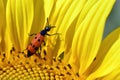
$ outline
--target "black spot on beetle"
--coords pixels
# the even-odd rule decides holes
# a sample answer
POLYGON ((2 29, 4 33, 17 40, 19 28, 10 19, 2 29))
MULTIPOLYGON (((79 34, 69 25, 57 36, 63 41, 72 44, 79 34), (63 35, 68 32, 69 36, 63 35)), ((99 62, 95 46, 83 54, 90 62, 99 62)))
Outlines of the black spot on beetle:
POLYGON ((40 39, 38 39, 38 42, 40 42, 40 39))
POLYGON ((38 47, 33 48, 36 50, 38 50, 38 47))
POLYGON ((37 39, 37 37, 34 38, 37 39))
POLYGON ((31 46, 34 48, 35 48, 35 45, 31 46))

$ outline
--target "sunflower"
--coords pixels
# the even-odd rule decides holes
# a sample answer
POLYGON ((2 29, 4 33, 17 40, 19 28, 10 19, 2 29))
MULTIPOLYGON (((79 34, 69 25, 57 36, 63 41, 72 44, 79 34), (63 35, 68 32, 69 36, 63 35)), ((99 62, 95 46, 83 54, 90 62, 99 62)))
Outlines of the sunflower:
POLYGON ((28 79, 34 80, 32 79, 39 80, 97 80, 95 79, 102 80, 119 79, 120 65, 119 60, 120 62, 120 36, 119 38, 120 32, 120 27, 112 32, 104 39, 102 39, 103 35, 104 28, 106 20, 115 2, 115 0, 101 0, 28 0, 0 0, 1 5, 0 6, 1 13, 0 14, 0 79, 5 80, 16 80, 20 79, 24 80, 28 79), (48 22, 50 26, 56 26, 50 30, 48 34, 55 34, 50 36, 44 36, 45 46, 42 42, 41 48, 36 51, 36 53, 29 57, 27 57, 27 47, 31 41, 36 36, 29 36, 29 34, 33 34, 38 33, 46 27, 48 22))

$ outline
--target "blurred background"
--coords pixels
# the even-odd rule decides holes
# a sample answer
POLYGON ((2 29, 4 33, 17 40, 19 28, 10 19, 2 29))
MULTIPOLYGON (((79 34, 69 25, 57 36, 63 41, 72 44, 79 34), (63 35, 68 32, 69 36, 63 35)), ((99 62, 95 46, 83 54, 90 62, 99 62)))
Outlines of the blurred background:
POLYGON ((116 0, 116 2, 107 20, 105 27, 104 35, 103 38, 107 36, 110 32, 119 27, 120 27, 120 0, 116 0))

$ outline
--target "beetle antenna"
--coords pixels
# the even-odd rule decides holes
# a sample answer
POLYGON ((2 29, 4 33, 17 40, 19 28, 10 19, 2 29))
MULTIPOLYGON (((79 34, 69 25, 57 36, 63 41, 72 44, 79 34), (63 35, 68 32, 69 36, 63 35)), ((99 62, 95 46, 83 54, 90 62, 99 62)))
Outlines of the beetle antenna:
POLYGON ((49 27, 49 21, 47 16, 47 23, 49 27))
POLYGON ((57 26, 51 26, 51 28, 55 28, 57 26))
POLYGON ((47 22, 48 26, 52 27, 50 28, 55 28, 57 26, 51 26, 49 23, 48 16, 47 18, 47 22))

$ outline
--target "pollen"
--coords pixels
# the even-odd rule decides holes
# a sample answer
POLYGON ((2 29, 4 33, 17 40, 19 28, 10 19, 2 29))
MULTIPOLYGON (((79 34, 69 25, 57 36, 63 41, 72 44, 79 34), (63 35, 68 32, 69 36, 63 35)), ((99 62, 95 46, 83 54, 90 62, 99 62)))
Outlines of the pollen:
POLYGON ((25 80, 27 79, 34 80, 32 79, 37 80, 69 80, 67 79, 72 80, 76 80, 77 76, 76 73, 73 72, 72 67, 70 64, 63 64, 61 60, 58 60, 54 58, 53 58, 52 62, 54 63, 51 65, 47 64, 47 61, 49 61, 48 57, 47 59, 47 54, 43 57, 38 56, 34 55, 30 57, 25 57, 24 55, 26 54, 20 53, 12 52, 12 54, 10 54, 10 58, 5 57, 8 55, 4 55, 7 53, 2 52, 0 55, 0 64, 1 62, 0 69, 0 79, 5 80, 19 80, 20 79, 25 80), (4 57, 4 61, 2 60, 4 57), (70 76, 72 77, 69 77, 70 76))

